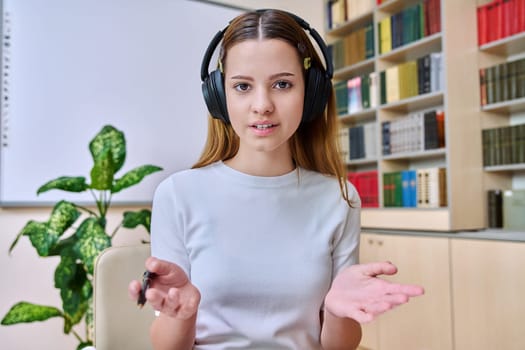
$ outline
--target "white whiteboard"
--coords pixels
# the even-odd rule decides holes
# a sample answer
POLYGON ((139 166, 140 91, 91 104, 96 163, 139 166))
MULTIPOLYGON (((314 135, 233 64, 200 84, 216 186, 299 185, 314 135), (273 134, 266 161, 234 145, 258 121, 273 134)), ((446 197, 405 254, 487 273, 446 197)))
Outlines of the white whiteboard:
POLYGON ((200 66, 202 58, 211 38, 243 10, 204 2, 184 0, 3 0, 3 85, 2 94, 0 172, 0 204, 4 206, 47 205, 62 199, 89 202, 92 197, 55 190, 36 195, 37 189, 49 180, 62 176, 85 176, 88 182, 92 162, 88 147, 89 142, 105 124, 110 124, 123 131, 127 142, 127 157, 123 168, 116 174, 117 178, 138 165, 151 164, 163 167, 163 171, 147 177, 139 184, 113 196, 113 203, 132 204, 150 203, 156 184, 173 172, 190 167, 197 159, 203 147, 207 130, 207 111, 201 93, 200 66))

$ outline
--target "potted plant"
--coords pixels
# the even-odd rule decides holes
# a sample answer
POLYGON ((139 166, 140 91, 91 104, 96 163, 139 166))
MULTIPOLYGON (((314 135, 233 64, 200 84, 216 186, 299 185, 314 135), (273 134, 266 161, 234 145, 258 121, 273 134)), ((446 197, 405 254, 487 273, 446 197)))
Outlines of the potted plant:
POLYGON ((95 210, 62 199, 55 204, 46 222, 29 221, 18 234, 9 249, 9 254, 13 250, 20 238, 24 236, 28 237, 40 257, 60 257, 54 276, 55 288, 59 289, 62 302, 61 308, 22 301, 14 304, 1 321, 1 325, 8 325, 47 320, 54 317, 61 317, 64 321, 63 333, 75 336, 79 342, 77 349, 81 349, 92 344, 93 311, 92 306, 92 278, 95 259, 101 251, 112 245, 112 240, 120 227, 135 228, 140 225, 144 226, 149 234, 151 213, 148 209, 124 212, 122 220, 110 233, 107 227, 106 216, 110 208, 113 195, 142 181, 144 177, 163 169, 153 165, 144 165, 131 170, 117 178, 116 174, 123 166, 126 156, 126 143, 124 133, 107 124, 88 144, 94 163, 90 173, 90 183, 82 176, 63 176, 47 182, 37 190, 37 194, 56 189, 71 192, 92 192, 95 210), (84 337, 73 328, 84 321, 86 331, 84 337))

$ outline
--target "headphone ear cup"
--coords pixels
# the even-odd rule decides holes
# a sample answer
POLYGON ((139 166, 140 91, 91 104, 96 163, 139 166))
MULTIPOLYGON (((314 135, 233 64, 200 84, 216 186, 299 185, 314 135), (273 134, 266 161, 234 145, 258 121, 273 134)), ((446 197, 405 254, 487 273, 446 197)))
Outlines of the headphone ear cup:
POLYGON ((229 124, 229 119, 227 111, 222 74, 219 69, 211 72, 207 78, 203 81, 202 86, 202 90, 205 102, 210 113, 214 118, 219 119, 228 124, 229 124))
POLYGON ((326 77, 324 73, 315 67, 311 67, 308 72, 306 81, 304 106, 303 111, 302 122, 307 123, 313 120, 318 116, 323 114, 331 91, 331 80, 326 77))

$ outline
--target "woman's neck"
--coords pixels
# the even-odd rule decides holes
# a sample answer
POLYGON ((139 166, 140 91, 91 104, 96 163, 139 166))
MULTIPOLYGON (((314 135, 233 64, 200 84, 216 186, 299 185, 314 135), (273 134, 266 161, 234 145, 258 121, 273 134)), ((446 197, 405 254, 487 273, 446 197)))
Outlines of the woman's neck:
POLYGON ((250 175, 259 176, 280 176, 289 173, 295 169, 296 167, 292 158, 291 155, 275 154, 270 154, 267 152, 259 152, 247 154, 243 154, 242 152, 238 152, 233 158, 224 161, 225 164, 236 170, 250 175))

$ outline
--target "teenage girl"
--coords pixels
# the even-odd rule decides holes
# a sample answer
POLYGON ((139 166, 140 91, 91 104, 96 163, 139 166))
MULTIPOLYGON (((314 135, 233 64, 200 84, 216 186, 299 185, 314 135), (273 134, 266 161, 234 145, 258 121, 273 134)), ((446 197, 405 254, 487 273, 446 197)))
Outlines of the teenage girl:
MULTIPOLYGON (((334 95, 331 83, 332 69, 325 44, 317 32, 298 16, 278 10, 261 10, 240 15, 215 37, 205 55, 202 68, 203 92, 210 114, 207 143, 201 156, 192 169, 173 174, 159 185, 153 200, 151 230, 151 256, 146 262, 146 268, 155 274, 145 299, 160 313, 151 326, 151 338, 155 349, 183 350, 188 349, 325 349, 356 349, 361 339, 361 323, 370 321, 380 314, 424 292, 420 286, 390 283, 376 276, 396 274, 396 267, 388 262, 358 264, 360 221, 360 199, 354 187, 347 180, 337 144, 337 124, 334 95), (219 69, 208 73, 210 59, 220 41, 219 69), (316 42, 324 57, 320 59, 310 37, 316 42)), ((141 288, 140 281, 133 281, 129 287, 130 298, 137 299, 141 288)))

